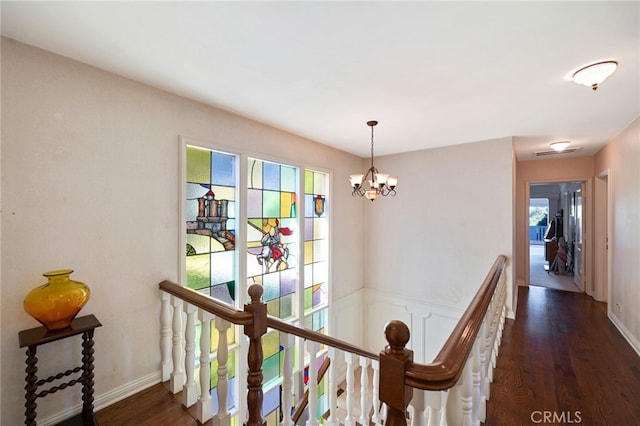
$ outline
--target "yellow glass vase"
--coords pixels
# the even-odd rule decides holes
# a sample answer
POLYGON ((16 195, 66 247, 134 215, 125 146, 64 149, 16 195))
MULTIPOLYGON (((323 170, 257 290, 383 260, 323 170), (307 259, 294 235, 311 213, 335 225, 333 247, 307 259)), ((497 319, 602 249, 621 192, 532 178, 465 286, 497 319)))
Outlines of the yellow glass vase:
POLYGON ((69 327, 72 321, 89 299, 90 295, 90 289, 86 284, 70 279, 71 269, 65 269, 47 272, 42 275, 49 279, 47 283, 30 291, 24 299, 24 310, 49 330, 57 330, 69 327))

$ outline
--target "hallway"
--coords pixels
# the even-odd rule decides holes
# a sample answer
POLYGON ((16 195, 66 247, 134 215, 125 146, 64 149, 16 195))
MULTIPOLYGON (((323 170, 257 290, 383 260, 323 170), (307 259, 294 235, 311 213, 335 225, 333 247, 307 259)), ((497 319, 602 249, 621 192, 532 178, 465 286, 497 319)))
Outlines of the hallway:
POLYGON ((544 247, 543 245, 530 244, 530 271, 529 284, 533 286, 537 286, 567 291, 580 292, 582 291, 574 284, 574 278, 573 274, 567 275, 558 275, 553 272, 547 272, 545 268, 550 263, 545 260, 544 247))
POLYGON ((598 425, 640 425, 640 358, 606 316, 606 304, 595 301, 585 294, 534 287, 519 287, 517 319, 506 322, 491 391, 491 398, 487 405, 487 425, 508 426, 542 424, 545 415, 554 420, 543 423, 598 425))

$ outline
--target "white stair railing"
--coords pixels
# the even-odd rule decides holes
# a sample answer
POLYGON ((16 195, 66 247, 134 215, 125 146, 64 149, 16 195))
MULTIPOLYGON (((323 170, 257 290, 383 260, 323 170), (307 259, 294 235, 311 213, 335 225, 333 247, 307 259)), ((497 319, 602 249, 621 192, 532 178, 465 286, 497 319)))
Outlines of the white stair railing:
POLYGON ((283 419, 281 423, 284 426, 292 426, 293 422, 291 416, 291 411, 293 399, 293 375, 292 354, 295 340, 295 336, 287 333, 280 333, 280 344, 283 348, 284 353, 283 362, 282 398, 283 404, 282 410, 283 412, 283 419))
POLYGON ((183 308, 187 319, 185 327, 185 382, 183 386, 183 406, 190 407, 197 402, 197 385, 194 378, 195 364, 195 319, 197 308, 189 303, 183 302, 183 308))
POLYGON ((199 370, 200 386, 200 396, 196 404, 196 414, 199 421, 203 423, 212 418, 212 400, 209 389, 210 379, 210 366, 211 362, 210 353, 211 346, 210 341, 210 324, 213 319, 213 315, 206 311, 198 309, 198 318, 201 324, 200 349, 200 366, 199 370))
MULTIPOLYGON (((218 367, 217 371, 218 383, 216 388, 218 401, 218 411, 213 417, 213 426, 229 426, 231 418, 227 407, 228 389, 228 351, 229 353, 227 333, 231 323, 219 317, 215 317, 215 325, 218 336, 217 355, 218 367)), ((205 420, 197 419, 202 422, 205 420)), ((208 348, 207 353, 211 350, 208 348)))
MULTIPOLYGON (((330 361, 328 369, 328 418, 324 421, 328 426, 370 424, 392 426, 407 424, 406 413, 410 412, 409 425, 414 426, 475 426, 486 420, 486 402, 490 397, 490 389, 506 316, 506 277, 503 257, 499 257, 482 287, 484 296, 476 298, 463 317, 474 324, 473 345, 463 353, 468 354, 457 374, 439 379, 422 379, 443 376, 432 373, 434 364, 422 365, 412 363, 411 351, 403 349, 409 339, 409 332, 400 329, 396 321, 394 332, 387 335, 396 335, 379 357, 342 341, 303 329, 269 316, 261 320, 250 311, 239 311, 192 291, 166 281, 162 283, 160 342, 162 380, 170 382, 169 387, 174 394, 183 391, 183 404, 187 407, 195 405, 196 416, 201 424, 211 420, 214 426, 230 426, 231 416, 227 408, 229 347, 227 339, 228 330, 234 324, 247 327, 262 321, 262 327, 280 330, 280 344, 283 348, 282 405, 282 425, 292 426, 291 408, 294 385, 292 353, 296 336, 307 340, 309 365, 308 410, 313 414, 306 422, 306 426, 317 426, 319 422, 315 415, 319 391, 317 382, 319 358, 326 356, 330 361), (213 348, 218 361, 217 412, 213 413, 213 405, 209 387, 212 352, 210 338, 212 321, 218 333, 218 342, 214 342, 213 348), (399 378, 405 382, 397 388, 404 402, 385 389, 385 404, 380 404, 380 377, 399 378), (393 367, 394 374, 381 372, 383 355, 398 360, 385 364, 393 367), (338 399, 337 394, 341 379, 345 380, 346 393, 338 399), (489 301, 486 280, 495 283, 489 301), (200 341, 196 342, 196 323, 201 325, 200 341), (414 387, 412 394, 401 391, 406 387, 414 387), (319 352, 320 344, 325 345, 326 351, 319 352), (482 318, 480 306, 486 310, 482 318)), ((262 306, 266 316, 266 306, 260 301, 261 291, 253 291, 251 306, 262 306)), ((460 321, 449 340, 456 341, 456 331, 462 326, 460 321)), ((247 410, 252 405, 247 396, 247 410)), ((254 412, 254 418, 259 419, 261 415, 254 412)))
POLYGON ((412 363, 412 352, 404 349, 409 337, 408 327, 400 322, 392 322, 389 335, 395 338, 380 356, 397 361, 392 362, 384 361, 401 369, 387 378, 398 377, 409 378, 409 386, 414 388, 412 401, 407 401, 409 393, 402 396, 386 393, 385 399, 390 405, 391 418, 386 424, 393 426, 406 424, 405 414, 409 412, 411 426, 421 426, 426 419, 426 426, 475 426, 486 420, 486 402, 490 397, 490 387, 501 341, 506 315, 506 275, 505 271, 506 257, 499 256, 473 301, 454 330, 450 338, 432 364, 422 365, 412 363), (420 389, 427 390, 427 401, 425 407, 424 398, 418 395, 420 389), (466 358, 456 357, 456 353, 467 354, 466 358), (474 334, 467 333, 468 327, 473 327, 474 334), (448 376, 443 376, 442 371, 450 372, 448 376), (457 370, 453 369, 456 364, 462 367, 457 370), (470 336, 474 340, 466 339, 463 335, 470 336), (462 346, 466 344, 466 350, 462 352, 462 346), (403 375, 401 368, 405 368, 403 375), (459 372, 456 376, 453 371, 459 372), (408 404, 410 409, 406 410, 408 404))
POLYGON ((345 426, 355 426, 354 405, 354 397, 355 389, 354 385, 355 361, 354 359, 355 355, 351 353, 345 353, 345 362, 347 366, 346 377, 346 416, 344 420, 345 426))
POLYGON ((316 415, 317 409, 318 387, 317 378, 318 380, 318 354, 319 346, 318 342, 312 341, 307 341, 307 345, 309 352, 309 362, 308 391, 309 389, 308 404, 309 416, 306 425, 309 426, 317 426, 319 423, 316 415))
POLYGON ((327 353, 330 363, 328 373, 328 402, 329 416, 325 422, 325 426, 336 426, 340 424, 337 412, 338 407, 337 398, 338 387, 337 378, 337 358, 338 350, 333 347, 329 347, 327 353))

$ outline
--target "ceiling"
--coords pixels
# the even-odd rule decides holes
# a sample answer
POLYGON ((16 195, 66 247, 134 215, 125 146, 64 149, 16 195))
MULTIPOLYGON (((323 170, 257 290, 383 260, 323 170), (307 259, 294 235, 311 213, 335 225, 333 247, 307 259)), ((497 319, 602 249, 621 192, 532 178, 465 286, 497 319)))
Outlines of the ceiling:
POLYGON ((241 115, 363 157, 369 156, 370 131, 365 122, 376 119, 380 123, 375 129, 375 154, 383 155, 512 136, 518 160, 533 159, 535 151, 549 151, 549 142, 567 140, 580 149, 569 156, 593 154, 640 114, 640 2, 628 2, 222 2, 1 2, 3 35, 241 115), (590 63, 610 59, 619 61, 619 70, 595 91, 568 80, 574 71, 590 63))

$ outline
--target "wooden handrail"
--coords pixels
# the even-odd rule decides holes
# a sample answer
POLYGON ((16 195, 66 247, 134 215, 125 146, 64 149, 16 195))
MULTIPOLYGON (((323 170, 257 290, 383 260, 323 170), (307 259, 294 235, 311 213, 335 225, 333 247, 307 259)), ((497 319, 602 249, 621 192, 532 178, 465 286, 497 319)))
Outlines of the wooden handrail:
MULTIPOLYGON (((160 289, 204 310, 222 318, 234 324, 243 325, 252 325, 252 316, 246 312, 235 309, 235 308, 204 295, 194 290, 179 285, 168 280, 164 280, 159 285, 160 289)), ((375 360, 379 360, 379 355, 365 350, 339 339, 322 334, 309 329, 291 324, 269 315, 267 318, 267 326, 273 329, 327 345, 345 351, 349 352, 375 360)))
POLYGON ((181 286, 168 280, 164 280, 158 284, 160 289, 206 311, 224 319, 234 324, 241 325, 251 325, 253 321, 253 316, 246 312, 238 310, 228 305, 213 299, 189 288, 181 286))
POLYGON ((294 325, 281 320, 275 317, 268 316, 267 323, 269 327, 287 333, 333 347, 351 353, 375 360, 379 360, 379 355, 370 352, 339 339, 335 338, 316 332, 312 330, 294 325))
POLYGON ((411 387, 424 390, 443 390, 451 388, 458 382, 477 336, 501 275, 506 265, 506 256, 499 255, 481 286, 455 327, 453 331, 432 363, 424 365, 411 363, 405 374, 405 384, 411 387))

